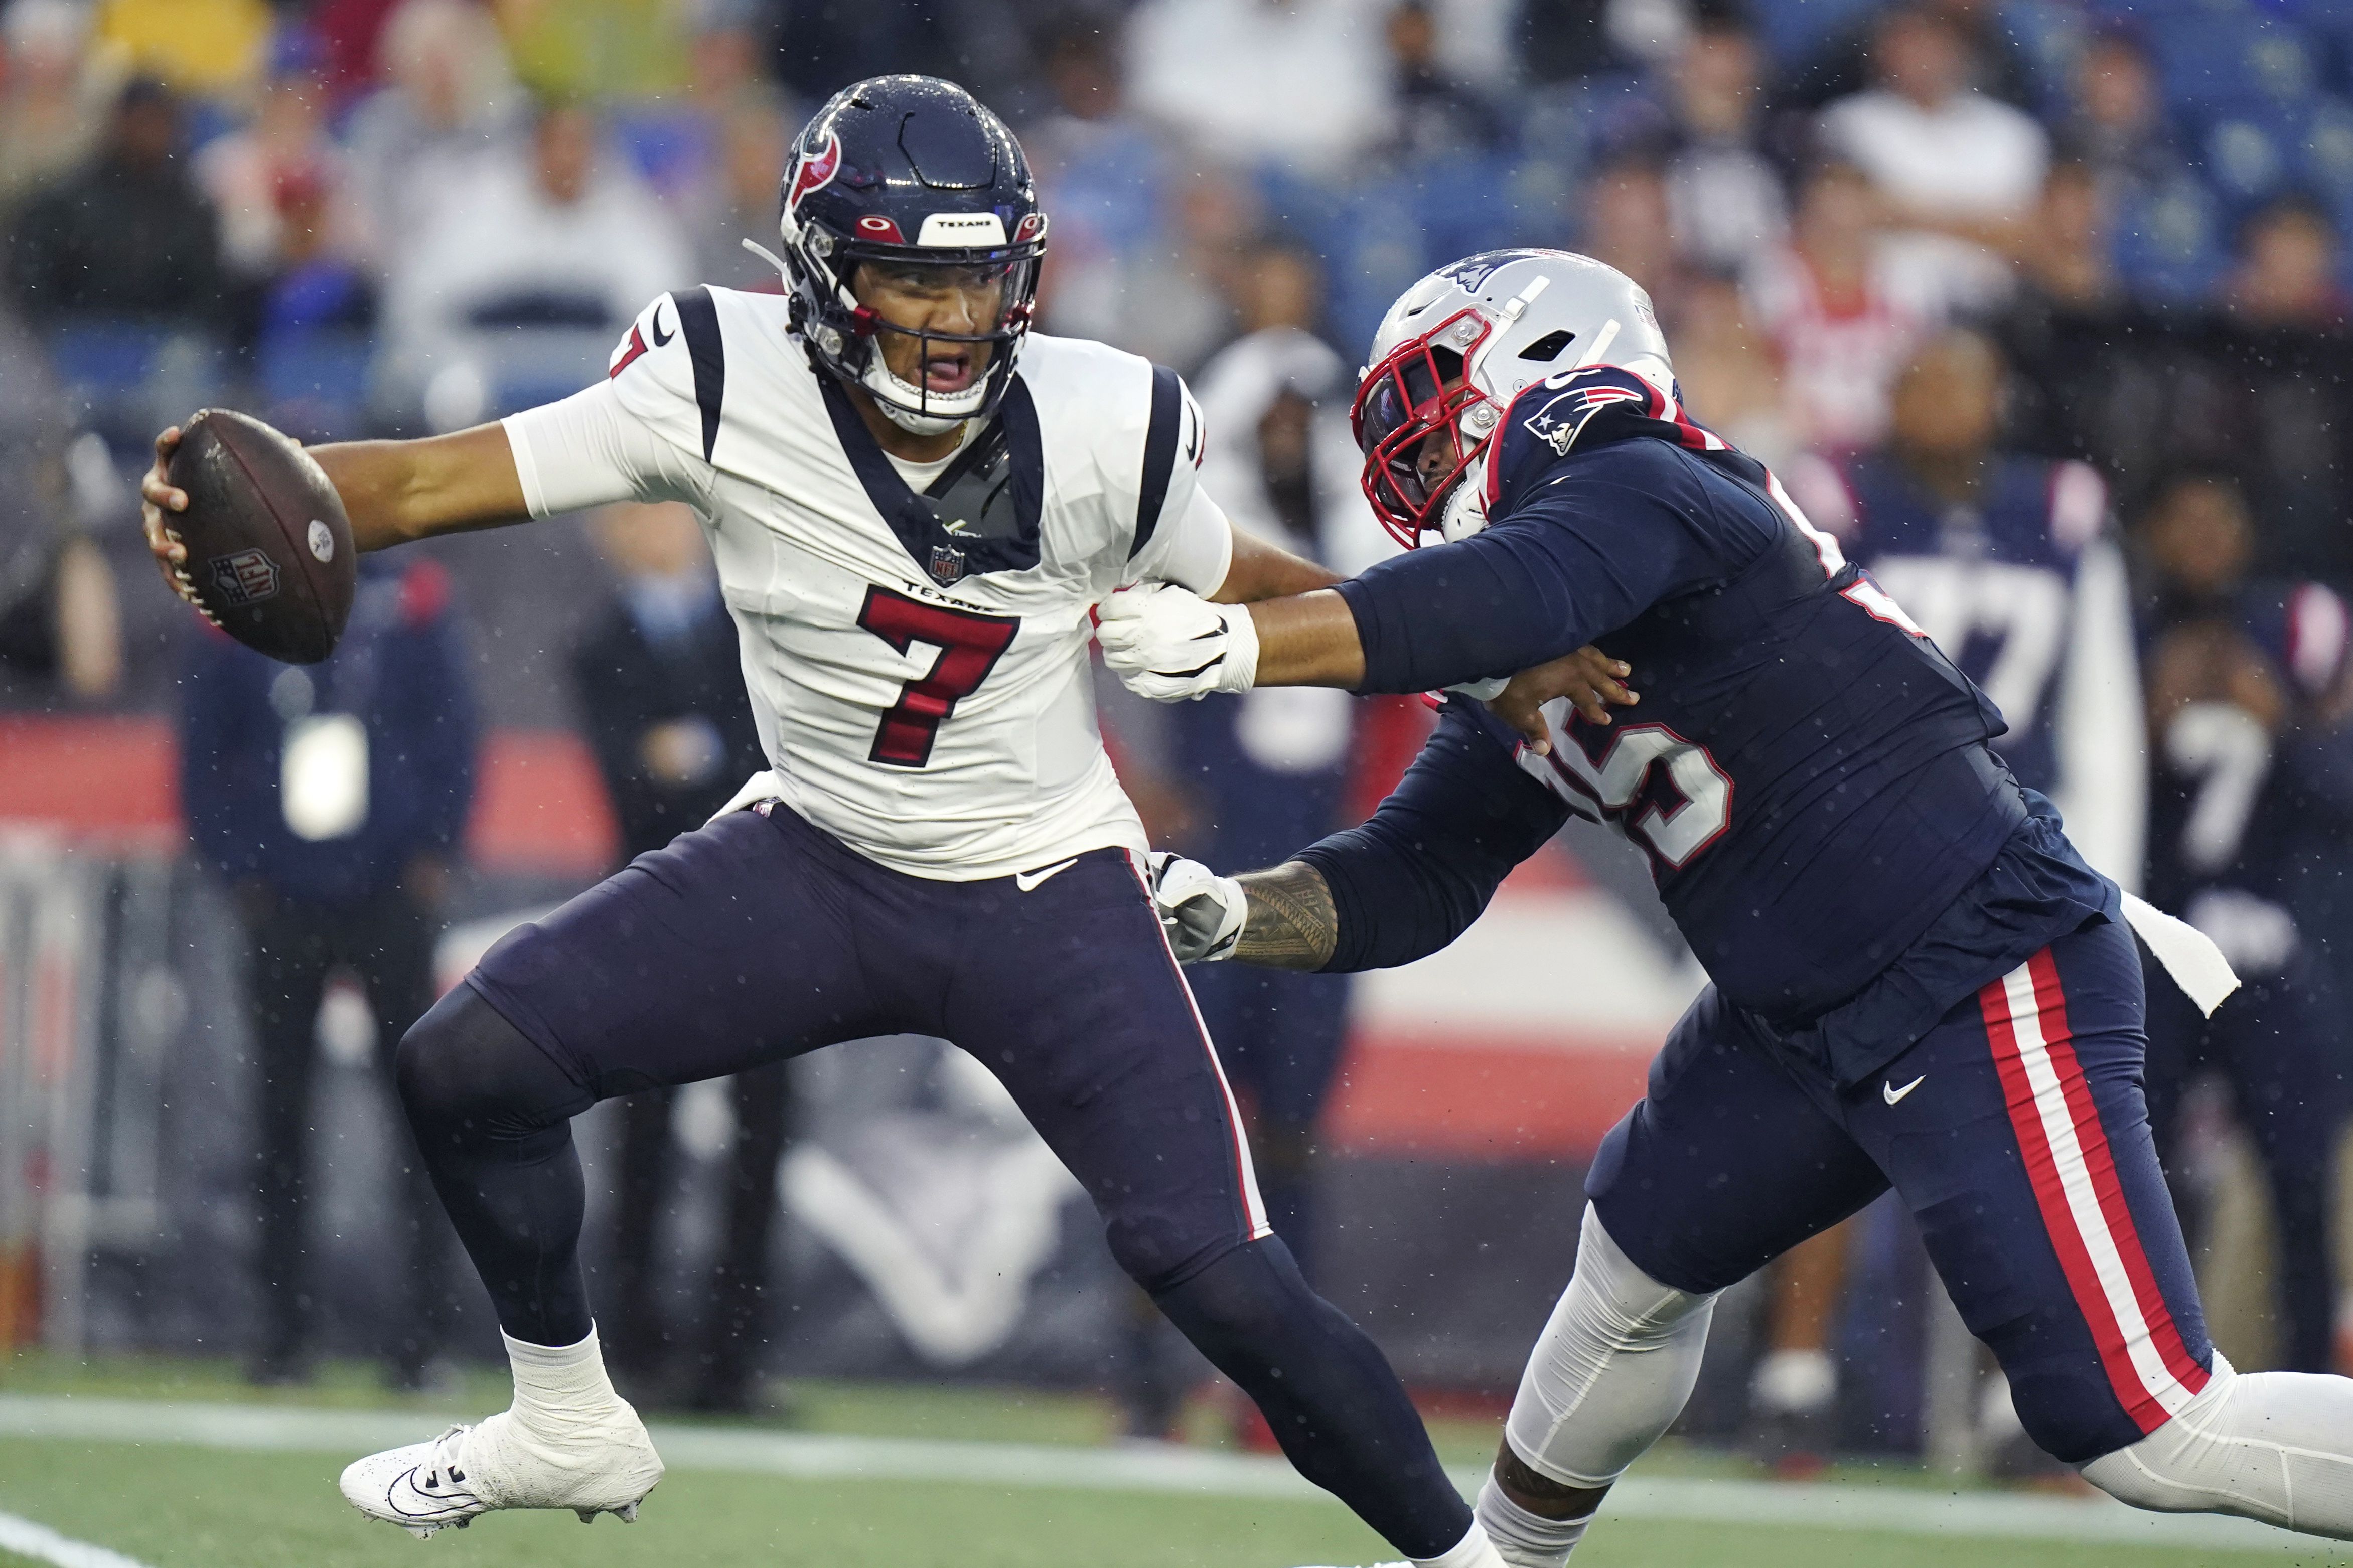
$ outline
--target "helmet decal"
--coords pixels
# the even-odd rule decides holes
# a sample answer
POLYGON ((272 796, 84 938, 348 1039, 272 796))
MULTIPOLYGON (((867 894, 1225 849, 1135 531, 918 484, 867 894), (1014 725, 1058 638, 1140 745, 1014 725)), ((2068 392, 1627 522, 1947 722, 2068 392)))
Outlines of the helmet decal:
POLYGON ((828 130, 823 142, 813 153, 805 154, 797 164, 784 205, 788 214, 797 209, 807 195, 830 184, 839 173, 841 160, 841 144, 838 135, 828 130))
POLYGON ((1041 239, 1046 232, 1049 216, 1042 212, 1032 212, 1022 216, 1015 230, 1014 244, 1025 244, 1041 239))
POLYGON ((858 218, 853 227, 860 237, 902 246, 906 242, 895 221, 886 216, 869 214, 858 218))

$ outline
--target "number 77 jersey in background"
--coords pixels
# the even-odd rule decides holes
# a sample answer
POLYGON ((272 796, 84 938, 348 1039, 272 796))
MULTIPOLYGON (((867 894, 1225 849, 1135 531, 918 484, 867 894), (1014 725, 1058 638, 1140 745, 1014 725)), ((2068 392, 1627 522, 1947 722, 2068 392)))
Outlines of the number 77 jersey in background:
POLYGON ((2065 819, 2070 838, 2092 865, 2128 888, 2139 885, 2148 782, 2130 599, 2120 553, 2110 537, 2106 483, 2081 462, 2000 456, 1986 465, 1970 500, 1957 504, 1934 495, 1897 456, 1876 453, 1840 466, 1802 458, 1788 473, 1788 487, 1816 523, 1835 535, 1846 556, 1862 565, 1999 709, 2007 726, 1994 747, 2021 783, 2052 797, 2065 819))
POLYGON ((1175 374, 1103 345, 1029 334, 1001 405, 942 461, 920 465, 886 454, 840 384, 815 368, 790 329, 784 299, 708 288, 661 297, 639 320, 599 388, 507 421, 520 467, 547 472, 568 457, 566 409, 594 404, 596 447, 620 449, 636 499, 686 500, 702 519, 741 646, 743 668, 769 769, 744 785, 735 804, 773 796, 865 858, 914 876, 957 881, 1001 877, 1100 847, 1145 848, 1145 835, 1100 743, 1088 659, 1092 608, 1121 585, 1151 577, 1212 593, 1224 575, 1231 542, 1224 517, 1194 481, 1203 436, 1198 409, 1175 374))

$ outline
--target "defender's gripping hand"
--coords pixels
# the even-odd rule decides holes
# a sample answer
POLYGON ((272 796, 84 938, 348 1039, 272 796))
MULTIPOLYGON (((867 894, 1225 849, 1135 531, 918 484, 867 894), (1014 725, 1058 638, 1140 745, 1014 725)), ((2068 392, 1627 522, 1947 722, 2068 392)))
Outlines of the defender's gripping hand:
POLYGON ((1096 635, 1107 664, 1135 694, 1157 701, 1197 700, 1213 691, 1240 693, 1253 686, 1260 646, 1255 625, 1246 607, 1212 605, 1176 584, 1149 583, 1113 595, 1101 606, 1096 635))
POLYGON ((1155 910, 1179 963, 1187 963, 1220 961, 1230 957, 1242 933, 1247 913, 1246 893, 1237 880, 1218 875, 1202 864, 1165 851, 1152 853, 1147 859, 1149 882, 1155 910))

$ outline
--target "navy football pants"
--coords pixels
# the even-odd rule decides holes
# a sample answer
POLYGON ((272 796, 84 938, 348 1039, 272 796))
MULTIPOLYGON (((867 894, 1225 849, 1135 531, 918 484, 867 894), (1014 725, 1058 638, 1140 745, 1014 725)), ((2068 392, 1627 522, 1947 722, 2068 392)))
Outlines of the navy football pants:
POLYGON ((2145 1053, 2141 961, 2125 927, 2095 923, 2060 940, 1960 1005, 1873 1080, 1846 1089, 1767 1045, 1757 1025, 1708 989, 1679 1024, 1652 1068, 1647 1095, 1608 1136, 1588 1178, 1588 1193, 1609 1234, 1637 1265, 1662 1283, 1699 1293, 1724 1289, 1894 1187, 1906 1205, 1963 1320, 2001 1361, 2026 1431, 2053 1457, 2077 1465, 2139 1440, 2204 1387, 2213 1360, 2183 1242, 2151 1139, 2140 1081, 2145 1053))
POLYGON ((402 1043, 401 1087, 434 1181, 511 1333, 543 1343, 571 1343, 588 1331, 576 1252, 583 1183, 567 1121, 596 1099, 732 1074, 837 1042, 905 1032, 948 1038, 988 1067, 1097 1205, 1114 1257, 1203 1353, 1251 1396, 1300 1473, 1335 1493, 1406 1556, 1436 1558, 1465 1538, 1472 1521, 1395 1374, 1363 1331, 1309 1289, 1282 1242, 1270 1234, 1232 1096, 1134 863, 1124 850, 1100 849, 1018 878, 950 884, 880 868, 774 802, 683 836, 501 942, 402 1043))
POLYGON ((2337 1141, 2347 1102, 2346 1054, 2338 1023, 2329 1007, 2313 956, 2300 952, 2284 973, 2250 977, 2210 1018, 2162 979, 2149 997, 2147 1098, 2159 1150, 2174 1166, 2184 1091, 2201 1070, 2216 1070, 2228 1081, 2237 1119, 2253 1141, 2263 1164, 2273 1202, 2276 1295, 2284 1330, 2277 1365, 2285 1371, 2325 1372, 2331 1370, 2336 1296, 2332 1219, 2337 1141))

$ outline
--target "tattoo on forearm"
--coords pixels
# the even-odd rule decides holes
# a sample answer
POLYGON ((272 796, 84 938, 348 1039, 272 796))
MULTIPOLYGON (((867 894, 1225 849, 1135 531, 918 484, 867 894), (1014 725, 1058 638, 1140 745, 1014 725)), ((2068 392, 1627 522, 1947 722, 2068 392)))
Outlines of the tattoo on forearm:
POLYGON ((1247 894, 1247 921, 1233 957, 1241 961, 1266 966, 1314 971, 1319 969, 1332 958, 1337 942, 1337 918, 1329 889, 1320 872, 1303 862, 1292 861, 1271 869, 1242 874, 1238 879, 1247 894))

